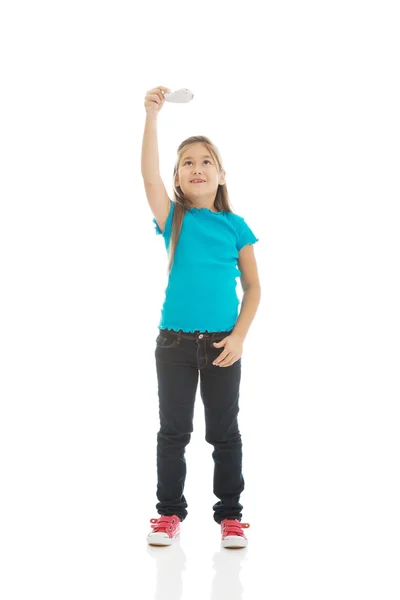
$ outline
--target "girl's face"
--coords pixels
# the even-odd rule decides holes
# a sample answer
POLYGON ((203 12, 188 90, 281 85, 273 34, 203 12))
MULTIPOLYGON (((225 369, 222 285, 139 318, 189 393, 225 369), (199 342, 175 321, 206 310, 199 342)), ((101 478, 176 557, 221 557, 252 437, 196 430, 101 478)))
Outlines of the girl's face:
POLYGON ((218 166, 204 144, 199 143, 184 147, 182 157, 179 162, 176 178, 176 185, 180 186, 185 196, 191 198, 209 196, 214 198, 219 184, 225 183, 225 171, 219 172, 218 166), (202 180, 202 183, 196 183, 196 180, 202 180))

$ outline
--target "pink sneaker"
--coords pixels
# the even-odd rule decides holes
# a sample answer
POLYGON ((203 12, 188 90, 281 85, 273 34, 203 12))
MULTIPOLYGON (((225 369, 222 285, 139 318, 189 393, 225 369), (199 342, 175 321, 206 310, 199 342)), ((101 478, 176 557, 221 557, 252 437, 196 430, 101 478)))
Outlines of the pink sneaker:
POLYGON ((162 546, 171 545, 173 541, 180 533, 180 520, 177 515, 167 516, 163 515, 157 519, 154 518, 150 519, 153 531, 148 534, 147 541, 150 545, 162 546))
POLYGON ((248 541, 242 530, 244 528, 249 528, 251 524, 247 523, 242 523, 235 519, 224 519, 221 523, 222 546, 226 548, 242 548, 247 546, 248 541))

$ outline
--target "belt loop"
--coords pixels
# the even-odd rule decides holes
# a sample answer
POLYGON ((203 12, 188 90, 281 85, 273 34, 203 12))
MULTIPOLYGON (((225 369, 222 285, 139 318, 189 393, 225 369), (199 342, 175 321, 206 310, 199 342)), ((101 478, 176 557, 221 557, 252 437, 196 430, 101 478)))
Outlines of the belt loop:
POLYGON ((178 337, 177 344, 179 344, 181 339, 181 336, 183 331, 181 328, 178 332, 178 337))

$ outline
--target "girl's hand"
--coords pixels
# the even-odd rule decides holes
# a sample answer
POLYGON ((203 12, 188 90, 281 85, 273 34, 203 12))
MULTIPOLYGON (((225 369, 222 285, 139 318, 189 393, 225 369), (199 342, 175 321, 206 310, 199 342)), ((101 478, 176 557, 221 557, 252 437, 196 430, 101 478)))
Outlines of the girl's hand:
POLYGON ((242 356, 243 348, 243 340, 241 336, 236 333, 232 333, 219 342, 213 342, 214 347, 224 347, 224 349, 219 356, 212 364, 222 367, 226 367, 230 366, 235 362, 242 356))
POLYGON ((159 86, 147 92, 145 97, 144 104, 147 115, 153 116, 158 114, 165 102, 164 93, 167 93, 171 91, 170 89, 162 86, 159 86))

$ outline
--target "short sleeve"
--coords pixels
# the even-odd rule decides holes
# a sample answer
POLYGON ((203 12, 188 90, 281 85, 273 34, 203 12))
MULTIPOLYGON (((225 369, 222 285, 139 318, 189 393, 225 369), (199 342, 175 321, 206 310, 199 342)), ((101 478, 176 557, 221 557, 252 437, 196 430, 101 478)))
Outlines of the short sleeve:
POLYGON ((246 222, 243 217, 239 217, 237 225, 238 237, 237 243, 236 245, 238 252, 247 244, 253 244, 259 240, 255 235, 249 226, 246 222))
POLYGON ((175 202, 171 201, 170 206, 170 211, 165 224, 164 231, 161 231, 161 230, 155 218, 153 218, 153 222, 155 225, 155 232, 157 235, 161 235, 165 238, 169 237, 171 233, 171 228, 173 212, 174 212, 175 202))

